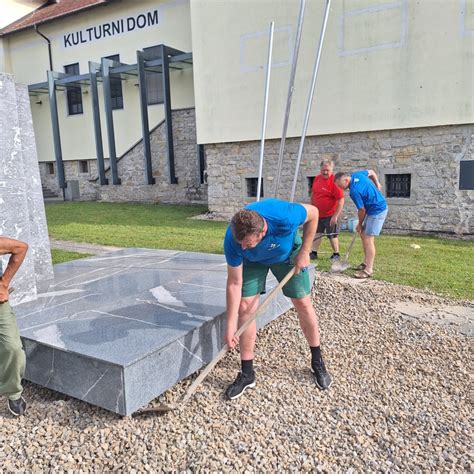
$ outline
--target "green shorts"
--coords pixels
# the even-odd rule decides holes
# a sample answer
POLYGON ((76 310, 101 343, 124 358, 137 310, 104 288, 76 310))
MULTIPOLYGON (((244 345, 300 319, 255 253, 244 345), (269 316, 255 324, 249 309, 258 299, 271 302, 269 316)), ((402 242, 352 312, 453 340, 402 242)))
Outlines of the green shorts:
MULTIPOLYGON (((269 265, 244 260, 243 267, 243 276, 242 297, 250 297, 259 294, 265 293, 265 287, 268 271, 271 270, 273 274, 279 282, 284 278, 293 267, 293 261, 301 247, 301 237, 297 234, 289 261, 281 263, 269 265)), ((311 290, 309 272, 307 269, 292 277, 284 286, 283 291, 284 295, 290 298, 302 298, 310 294, 311 290)))

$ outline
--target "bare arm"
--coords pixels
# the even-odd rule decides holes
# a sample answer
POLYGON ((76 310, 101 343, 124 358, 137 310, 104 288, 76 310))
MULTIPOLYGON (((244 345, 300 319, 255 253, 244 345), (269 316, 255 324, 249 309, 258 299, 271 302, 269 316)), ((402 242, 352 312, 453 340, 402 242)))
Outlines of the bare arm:
POLYGON ((0 255, 11 254, 9 262, 0 280, 0 303, 8 301, 8 292, 9 286, 14 276, 21 265, 26 255, 29 246, 24 242, 9 238, 4 237, 0 237, 0 255))
POLYGON ((319 217, 319 212, 316 207, 308 204, 301 204, 307 210, 307 216, 303 226, 302 246, 295 260, 295 273, 297 274, 303 269, 309 266, 310 262, 309 255, 317 228, 319 217))
POLYGON ((243 278, 243 264, 237 267, 227 266, 227 279, 226 290, 227 312, 225 340, 226 344, 233 349, 238 342, 238 338, 234 337, 237 330, 238 320, 238 313, 241 299, 243 278))
POLYGON ((336 224, 343 209, 345 200, 344 201, 344 197, 339 200, 338 201, 335 213, 332 217, 330 221, 330 225, 334 225, 336 224))
POLYGON ((365 218, 366 212, 365 208, 362 208, 358 209, 358 224, 356 228, 357 233, 361 233, 362 231, 362 226, 364 218, 365 218))
POLYGON ((368 176, 374 183, 376 187, 380 190, 382 189, 382 187, 375 172, 372 170, 368 170, 368 176))

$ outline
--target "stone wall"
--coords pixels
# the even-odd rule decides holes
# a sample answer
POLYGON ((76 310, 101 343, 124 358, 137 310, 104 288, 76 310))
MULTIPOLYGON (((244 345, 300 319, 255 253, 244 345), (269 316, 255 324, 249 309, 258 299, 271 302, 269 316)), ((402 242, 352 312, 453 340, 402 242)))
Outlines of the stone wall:
MULTIPOLYGON (((11 299, 13 304, 34 299, 38 291, 53 278, 53 272, 44 205, 43 201, 31 112, 27 87, 16 85, 11 75, 0 73, 0 235, 24 241, 30 246, 25 260, 15 276, 12 285, 15 289, 11 299)), ((8 256, 3 256, 2 261, 4 269, 8 261, 8 256)))
MULTIPOLYGON (((170 184, 166 138, 166 125, 162 123, 150 133, 153 175, 156 181, 154 185, 145 184, 143 141, 139 142, 119 159, 117 165, 121 185, 99 185, 97 177, 97 160, 89 160, 89 173, 83 175, 79 171, 79 163, 75 161, 64 161, 66 181, 76 180, 79 185, 79 200, 98 200, 110 202, 152 202, 175 203, 207 203, 207 184, 200 184, 196 136, 195 113, 194 108, 173 111, 173 126, 175 161, 175 174, 178 179, 178 184, 170 184)), ((62 196, 57 183, 57 177, 48 173, 48 163, 41 163, 42 182, 44 186, 62 196)), ((110 170, 105 173, 110 183, 112 182, 110 170)))
MULTIPOLYGON (((336 171, 343 170, 374 169, 385 188, 385 174, 411 174, 411 192, 409 198, 387 198, 390 209, 385 228, 390 231, 411 231, 474 234, 474 223, 472 211, 474 202, 474 191, 459 190, 459 161, 473 159, 474 124, 456 126, 449 126, 307 137, 298 179, 295 201, 309 201, 309 178, 318 174, 320 162, 325 158, 332 158, 336 165, 336 171)), ((208 203, 210 211, 229 216, 245 204, 255 199, 248 197, 246 178, 257 177, 260 142, 247 142, 206 145, 206 155, 208 178, 208 203)), ((299 144, 299 138, 287 139, 279 195, 283 199, 290 199, 292 184, 299 144)), ((274 184, 278 160, 279 140, 267 140, 265 146, 264 181, 263 185, 265 197, 273 196, 274 184)), ((357 211, 347 195, 345 216, 355 216, 357 211)))

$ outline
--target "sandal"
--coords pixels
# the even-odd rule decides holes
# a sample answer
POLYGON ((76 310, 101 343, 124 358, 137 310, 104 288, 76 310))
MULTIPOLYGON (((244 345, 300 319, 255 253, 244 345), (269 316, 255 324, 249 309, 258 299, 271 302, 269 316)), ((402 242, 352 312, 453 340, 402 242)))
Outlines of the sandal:
POLYGON ((372 273, 368 273, 366 270, 363 270, 356 272, 354 275, 355 278, 362 279, 367 279, 372 277, 372 273))
POLYGON ((361 271, 366 269, 366 264, 364 263, 359 264, 356 268, 355 266, 355 270, 361 271))

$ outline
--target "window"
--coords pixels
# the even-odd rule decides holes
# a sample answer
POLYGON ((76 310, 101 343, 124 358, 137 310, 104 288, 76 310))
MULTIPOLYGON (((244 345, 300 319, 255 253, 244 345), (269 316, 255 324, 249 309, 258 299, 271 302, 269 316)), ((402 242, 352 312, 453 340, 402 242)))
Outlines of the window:
MULTIPOLYGON (((258 178, 246 178, 247 190, 247 196, 256 198, 257 196, 258 184, 258 178)), ((264 196, 263 184, 263 180, 262 178, 260 193, 260 197, 264 196)))
POLYGON ((55 174, 54 163, 52 162, 48 162, 50 163, 46 163, 47 167, 47 172, 49 175, 53 175, 55 174))
POLYGON ((386 184, 386 194, 387 198, 410 198, 411 182, 411 174, 385 174, 386 184))
POLYGON ((159 104, 164 103, 163 87, 163 83, 161 74, 151 71, 146 71, 146 81, 147 97, 147 101, 148 105, 159 104))
MULTIPOLYGON (((114 77, 110 76, 111 100, 111 104, 112 110, 121 109, 123 108, 123 99, 122 82, 120 77, 114 77)), ((107 56, 106 58, 116 61, 120 61, 118 53, 115 55, 107 56)))
POLYGON ((307 176, 308 192, 308 193, 311 197, 312 188, 315 177, 316 176, 307 176))
POLYGON ((459 186, 459 190, 474 190, 474 160, 464 160, 460 162, 460 171, 459 186))
MULTIPOLYGON (((67 86, 66 90, 67 96, 68 114, 70 115, 83 114, 83 109, 81 88, 76 86, 67 86)), ((64 67, 65 73, 73 75, 79 75, 79 63, 75 63, 73 64, 67 65, 64 67)))
POLYGON ((84 174, 89 173, 89 162, 86 160, 80 160, 78 161, 79 165, 79 173, 84 174))

